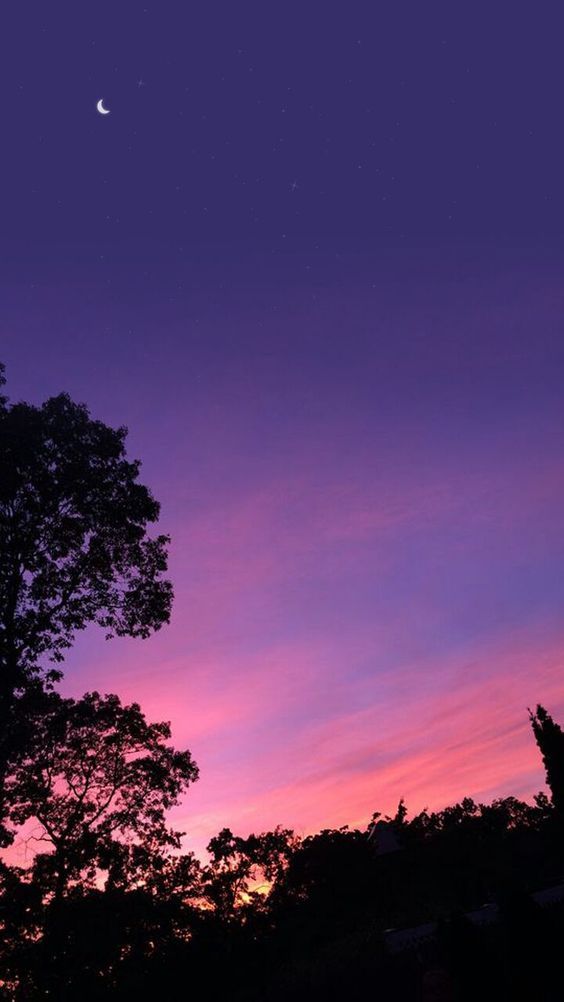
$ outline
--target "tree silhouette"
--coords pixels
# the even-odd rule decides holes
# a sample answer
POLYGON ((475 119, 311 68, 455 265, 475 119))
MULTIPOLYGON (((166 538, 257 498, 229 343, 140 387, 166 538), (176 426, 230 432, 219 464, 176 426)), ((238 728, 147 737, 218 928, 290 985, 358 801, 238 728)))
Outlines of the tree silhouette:
POLYGON ((274 831, 250 835, 246 838, 236 836, 226 827, 208 843, 207 850, 210 855, 210 862, 203 872, 203 890, 207 899, 222 920, 228 920, 234 917, 237 910, 249 904, 260 905, 263 895, 256 888, 261 885, 266 886, 281 879, 298 844, 292 831, 278 827, 274 831))
POLYGON ((138 482, 139 463, 128 461, 125 454, 126 428, 113 429, 91 418, 85 406, 76 404, 64 393, 37 407, 28 404, 2 405, 0 412, 0 656, 2 691, 11 692, 38 671, 41 657, 60 663, 78 630, 95 621, 110 634, 146 637, 168 620, 172 594, 171 585, 161 577, 166 569, 166 536, 147 538, 147 526, 158 518, 159 506, 147 488, 138 482))
POLYGON ((79 700, 63 699, 54 693, 44 694, 27 713, 33 725, 24 750, 7 775, 6 788, 9 821, 16 826, 31 825, 31 837, 50 850, 36 854, 33 870, 47 897, 62 898, 77 881, 82 887, 95 886, 105 871, 115 886, 124 870, 140 873, 144 863, 180 846, 180 834, 167 826, 165 815, 199 774, 189 752, 177 752, 167 743, 171 731, 167 723, 148 724, 137 703, 124 707, 116 695, 102 696, 93 691, 79 700))
MULTIPOLYGON (((138 481, 139 463, 127 459, 125 450, 126 428, 113 429, 91 418, 87 408, 62 394, 37 407, 23 402, 12 405, 0 396, 0 803, 3 777, 11 754, 18 742, 22 708, 16 705, 19 695, 36 679, 51 684, 60 676, 59 665, 77 633, 91 623, 98 623, 108 634, 145 637, 169 620, 172 597, 172 585, 163 577, 167 566, 167 536, 148 537, 148 526, 159 517, 159 505, 148 489, 138 481)), ((0 368, 0 385, 4 384, 4 369, 0 368)))
POLYGON ((543 706, 538 704, 535 713, 529 711, 530 720, 536 741, 541 752, 546 772, 546 781, 551 791, 553 804, 560 817, 564 817, 564 733, 561 728, 552 718, 543 706))

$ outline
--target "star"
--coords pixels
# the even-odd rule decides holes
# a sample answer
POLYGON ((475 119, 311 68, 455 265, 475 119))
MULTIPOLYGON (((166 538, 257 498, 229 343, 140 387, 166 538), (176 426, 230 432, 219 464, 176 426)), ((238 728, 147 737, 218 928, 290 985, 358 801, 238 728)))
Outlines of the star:
POLYGON ((145 85, 143 80, 141 79, 140 78, 137 82, 138 89, 145 85))
POLYGON ((299 186, 296 180, 295 180, 291 183, 290 187, 290 191, 295 191, 299 186))

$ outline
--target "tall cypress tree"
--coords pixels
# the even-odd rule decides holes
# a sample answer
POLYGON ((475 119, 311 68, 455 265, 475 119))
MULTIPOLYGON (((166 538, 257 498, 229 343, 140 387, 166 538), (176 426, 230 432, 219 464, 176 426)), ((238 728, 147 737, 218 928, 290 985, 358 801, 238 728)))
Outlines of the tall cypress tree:
POLYGON ((559 725, 555 722, 542 705, 537 705, 535 713, 529 710, 529 714, 534 735, 538 746, 541 752, 546 772, 546 781, 551 791, 553 804, 560 815, 564 817, 564 733, 559 725))

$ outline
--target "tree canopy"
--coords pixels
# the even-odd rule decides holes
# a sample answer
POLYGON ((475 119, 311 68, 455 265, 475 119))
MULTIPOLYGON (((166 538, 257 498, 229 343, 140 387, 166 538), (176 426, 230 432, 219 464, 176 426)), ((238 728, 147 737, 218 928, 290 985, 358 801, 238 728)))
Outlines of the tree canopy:
POLYGON ((60 895, 71 881, 94 881, 99 871, 109 871, 114 879, 135 846, 153 855, 180 848, 180 833, 168 828, 165 814, 178 803, 179 797, 198 776, 198 770, 188 751, 178 752, 168 744, 171 729, 167 723, 148 724, 138 704, 123 706, 117 696, 89 693, 79 700, 65 699, 54 693, 45 694, 27 711, 29 730, 24 750, 8 773, 6 789, 9 822, 18 827, 32 822, 31 835, 37 846, 49 849, 36 855, 35 869, 52 877, 56 892, 60 895))
POLYGON ((546 772, 546 781, 551 791, 553 803, 560 817, 564 820, 564 733, 561 728, 542 705, 537 705, 535 713, 529 711, 532 728, 538 747, 541 752, 546 772))
MULTIPOLYGON (((148 534, 159 515, 159 505, 148 488, 139 481, 140 463, 126 457, 126 428, 114 429, 91 417, 85 405, 75 403, 63 393, 38 406, 26 402, 11 404, 4 395, 0 395, 0 840, 5 839, 3 793, 4 779, 10 762, 21 752, 30 730, 25 721, 30 705, 27 695, 53 685, 61 676, 60 666, 77 633, 94 622, 108 635, 147 637, 170 619, 173 586, 166 578, 168 536, 148 534)), ((0 390, 5 383, 4 367, 0 365, 0 390)))
POLYGON ((91 417, 86 407, 61 394, 39 406, 23 403, 0 405, 0 696, 9 697, 48 662, 61 663, 77 632, 96 622, 108 634, 146 637, 169 620, 172 597, 172 585, 165 579, 168 538, 164 535, 148 536, 148 527, 158 519, 159 505, 148 488, 139 482, 140 463, 126 458, 126 428, 113 429, 91 417))

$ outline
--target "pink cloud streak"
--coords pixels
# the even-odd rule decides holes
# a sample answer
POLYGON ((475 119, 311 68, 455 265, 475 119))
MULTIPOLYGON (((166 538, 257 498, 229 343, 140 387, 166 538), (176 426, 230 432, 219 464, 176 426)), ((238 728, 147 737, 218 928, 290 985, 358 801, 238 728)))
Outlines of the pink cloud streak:
MULTIPOLYGON (((560 463, 540 463, 524 484, 519 465, 509 460, 504 469, 484 472, 477 466, 437 477, 435 471, 398 468, 384 480, 331 482, 299 474, 223 500, 171 528, 174 540, 172 573, 178 594, 172 626, 144 645, 126 642, 107 647, 89 635, 81 649, 79 674, 68 673, 67 687, 75 691, 95 687, 141 701, 149 717, 171 719, 176 744, 189 746, 201 768, 201 777, 174 821, 187 831, 187 845, 201 850, 211 835, 224 824, 242 832, 283 823, 304 832, 331 824, 366 824, 373 810, 393 811, 401 795, 412 811, 442 806, 467 794, 486 798, 508 792, 529 796, 543 784, 542 767, 527 724, 526 706, 543 700, 556 715, 564 710, 564 683, 561 676, 564 635, 554 624, 554 616, 531 614, 520 627, 496 619, 468 642, 451 627, 449 616, 460 615, 457 603, 446 608, 437 589, 444 578, 486 553, 492 567, 522 553, 532 562, 542 557, 551 543, 546 528, 560 515, 564 478, 560 463), (359 592, 359 575, 371 585, 373 615, 349 622, 338 607, 324 607, 322 618, 314 622, 316 596, 329 586, 359 592), (418 540, 436 532, 438 543, 425 558, 425 575, 389 602, 390 583, 402 560, 418 563, 418 540), (441 654, 434 653, 435 637, 443 637, 441 654), (307 603, 301 616, 302 591, 307 603)), ((453 579, 452 595, 470 609, 473 596, 453 579)))

